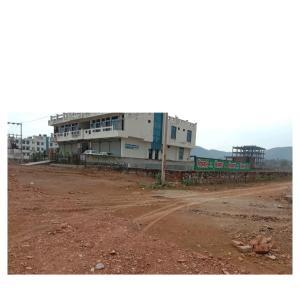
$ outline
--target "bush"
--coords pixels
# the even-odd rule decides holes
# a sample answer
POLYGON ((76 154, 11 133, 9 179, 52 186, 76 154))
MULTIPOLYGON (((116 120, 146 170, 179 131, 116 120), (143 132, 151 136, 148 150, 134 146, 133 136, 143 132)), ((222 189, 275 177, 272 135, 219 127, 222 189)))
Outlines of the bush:
POLYGON ((155 174, 155 180, 156 184, 161 184, 161 173, 159 172, 155 174))
POLYGON ((194 183, 192 178, 188 177, 186 177, 182 179, 182 184, 187 185, 185 186, 189 186, 193 184, 194 183))

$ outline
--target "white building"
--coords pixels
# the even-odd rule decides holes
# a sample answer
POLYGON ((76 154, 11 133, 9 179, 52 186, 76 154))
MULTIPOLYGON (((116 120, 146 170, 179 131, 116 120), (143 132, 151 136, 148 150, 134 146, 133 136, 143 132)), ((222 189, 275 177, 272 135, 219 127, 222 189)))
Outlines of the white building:
MULTIPOLYGON (((56 140, 59 145, 60 154, 65 156, 73 154, 80 154, 86 150, 91 149, 100 152, 107 152, 116 157, 135 158, 155 160, 161 159, 162 153, 163 117, 163 113, 64 113, 59 115, 51 116, 48 124, 54 127, 54 135, 56 140)), ((174 161, 189 161, 191 149, 195 146, 196 134, 196 123, 192 123, 175 117, 168 117, 168 124, 167 153, 167 160, 174 161)))
MULTIPOLYGON (((22 146, 23 159, 28 159, 34 154, 38 154, 36 153, 48 155, 49 150, 54 149, 58 149, 58 145, 55 141, 53 135, 49 136, 45 135, 36 135, 25 138, 22 139, 22 146)), ((21 157, 21 139, 17 138, 9 137, 8 147, 9 151, 9 154, 18 154, 18 155, 14 157, 21 157)))

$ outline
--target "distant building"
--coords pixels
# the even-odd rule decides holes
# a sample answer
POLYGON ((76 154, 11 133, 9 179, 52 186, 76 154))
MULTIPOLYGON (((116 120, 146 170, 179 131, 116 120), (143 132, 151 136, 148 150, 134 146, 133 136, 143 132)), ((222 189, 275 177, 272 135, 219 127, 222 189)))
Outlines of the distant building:
MULTIPOLYGON (((64 113, 59 115, 51 116, 48 125, 54 127, 54 135, 56 140, 59 145, 59 151, 61 155, 66 156, 74 154, 80 154, 89 149, 99 152, 105 152, 117 157, 146 159, 151 160, 160 160, 162 156, 163 114, 164 113, 64 113)), ((190 152, 195 145, 197 124, 182 120, 176 117, 168 117, 168 124, 167 153, 167 160, 174 161, 190 161, 190 152)))
POLYGON ((245 146, 233 146, 232 149, 232 156, 227 157, 225 158, 235 162, 248 163, 250 163, 251 167, 254 168, 260 168, 263 166, 265 153, 265 148, 260 147, 253 145, 247 145, 245 146))
MULTIPOLYGON (((53 134, 50 137, 46 135, 36 135, 28 137, 22 139, 22 147, 23 159, 30 159, 31 156, 35 154, 43 154, 48 157, 49 150, 50 151, 58 149, 58 144, 55 142, 53 134)), ((8 152, 9 158, 21 158, 21 141, 20 137, 8 136, 8 152)))

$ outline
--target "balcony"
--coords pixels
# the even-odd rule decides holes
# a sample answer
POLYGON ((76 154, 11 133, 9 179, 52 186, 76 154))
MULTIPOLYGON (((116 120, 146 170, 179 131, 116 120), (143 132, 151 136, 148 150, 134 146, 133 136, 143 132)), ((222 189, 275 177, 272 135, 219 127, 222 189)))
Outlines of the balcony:
POLYGON ((110 126, 106 126, 97 128, 88 129, 84 130, 84 139, 99 139, 104 138, 121 137, 125 137, 124 133, 123 129, 122 131, 119 127, 114 127, 114 125, 110 126))
POLYGON ((57 142, 62 142, 78 140, 87 139, 87 140, 94 139, 110 138, 117 137, 126 137, 124 131, 120 128, 115 125, 110 125, 112 126, 106 126, 97 128, 93 128, 80 130, 72 131, 61 133, 57 133, 55 134, 55 138, 57 142))
POLYGON ((73 131, 61 133, 56 133, 55 135, 55 139, 57 142, 78 140, 83 139, 83 130, 75 130, 77 131, 73 131))

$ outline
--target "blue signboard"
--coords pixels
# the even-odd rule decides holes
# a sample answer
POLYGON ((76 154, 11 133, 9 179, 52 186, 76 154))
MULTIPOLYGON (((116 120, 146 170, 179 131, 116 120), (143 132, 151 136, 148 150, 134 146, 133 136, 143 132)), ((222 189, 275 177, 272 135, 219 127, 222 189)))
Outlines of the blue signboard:
POLYGON ((139 146, 134 144, 130 144, 126 143, 125 146, 126 149, 139 149, 139 146))

